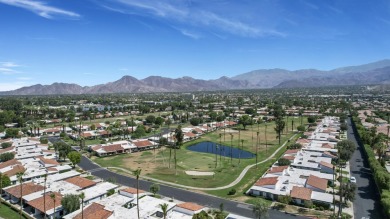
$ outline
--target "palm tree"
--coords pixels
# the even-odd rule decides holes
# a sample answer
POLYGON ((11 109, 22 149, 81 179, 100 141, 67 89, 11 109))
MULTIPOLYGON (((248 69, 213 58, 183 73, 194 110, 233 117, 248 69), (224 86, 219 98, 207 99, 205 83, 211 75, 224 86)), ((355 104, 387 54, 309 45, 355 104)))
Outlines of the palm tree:
POLYGON ((54 218, 56 218, 56 208, 55 203, 56 199, 55 201, 56 197, 55 193, 51 193, 50 196, 50 197, 53 201, 54 205, 53 204, 54 208, 54 218))
POLYGON ((137 211, 138 219, 140 218, 139 209, 139 177, 141 173, 141 169, 136 169, 138 170, 133 171, 133 175, 136 176, 137 184, 137 211))
POLYGON ((230 151, 231 163, 232 165, 232 152, 233 144, 232 146, 233 135, 234 134, 230 133, 231 139, 231 144, 230 151))
POLYGON ((3 180, 3 175, 0 171, 0 204, 2 203, 2 199, 1 196, 2 198, 2 194, 3 182, 2 184, 3 180))
POLYGON ((265 202, 260 199, 258 199, 252 208, 252 211, 256 218, 261 219, 263 217, 267 217, 268 215, 268 208, 265 202))
POLYGON ((81 206, 82 213, 81 211, 82 214, 81 217, 82 215, 82 219, 83 219, 83 209, 85 196, 84 192, 83 192, 79 194, 79 198, 81 199, 81 204, 82 208, 81 206))
POLYGON ((387 146, 388 145, 383 143, 385 142, 381 141, 379 142, 374 145, 374 150, 375 148, 378 156, 378 161, 381 162, 384 154, 386 153, 387 146))
POLYGON ((45 174, 44 177, 44 195, 43 193, 44 203, 43 205, 44 209, 44 218, 46 219, 46 186, 47 178, 47 174, 45 174))
POLYGON ((168 204, 166 203, 162 204, 160 204, 161 209, 163 214, 163 218, 166 219, 168 207, 168 204))
POLYGON ((22 185, 23 181, 24 171, 20 172, 19 171, 16 175, 18 180, 20 184, 20 197, 21 195, 20 200, 20 218, 22 218, 23 201, 23 187, 22 185))
POLYGON ((256 167, 257 169, 258 157, 258 152, 259 138, 259 131, 257 131, 257 135, 256 150, 256 167))

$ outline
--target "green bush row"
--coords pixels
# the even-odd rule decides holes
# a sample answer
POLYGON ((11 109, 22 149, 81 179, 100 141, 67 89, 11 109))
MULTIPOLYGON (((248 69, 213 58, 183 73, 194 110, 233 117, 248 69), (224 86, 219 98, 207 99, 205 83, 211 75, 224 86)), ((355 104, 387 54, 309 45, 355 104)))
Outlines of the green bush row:
MULTIPOLYGON (((383 207, 385 215, 389 218, 390 218, 390 175, 387 171, 375 157, 375 153, 371 147, 367 144, 369 142, 361 142, 364 146, 364 151, 367 156, 370 167, 373 173, 375 182, 381 194, 381 203, 383 207)), ((354 117, 353 119, 356 124, 357 122, 356 126, 359 136, 363 136, 367 135, 367 130, 361 125, 361 121, 358 118, 354 117)))

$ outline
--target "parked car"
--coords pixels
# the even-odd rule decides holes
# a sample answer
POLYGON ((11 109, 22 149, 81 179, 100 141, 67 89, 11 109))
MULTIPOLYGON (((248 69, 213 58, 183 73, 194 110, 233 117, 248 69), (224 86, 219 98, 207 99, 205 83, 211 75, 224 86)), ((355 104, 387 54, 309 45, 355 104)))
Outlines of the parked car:
POLYGON ((356 183, 356 178, 353 176, 351 176, 349 180, 351 183, 356 183))

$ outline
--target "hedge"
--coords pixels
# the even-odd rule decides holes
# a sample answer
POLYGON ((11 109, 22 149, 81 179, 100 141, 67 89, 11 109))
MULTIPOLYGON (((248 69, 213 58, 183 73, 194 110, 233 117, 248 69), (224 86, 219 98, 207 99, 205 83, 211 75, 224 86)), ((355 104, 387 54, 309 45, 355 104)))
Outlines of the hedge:
POLYGON ((374 180, 380 192, 381 200, 381 204, 383 207, 384 213, 388 219, 390 217, 390 174, 380 163, 375 157, 375 153, 372 148, 368 144, 368 142, 363 142, 360 136, 365 136, 366 129, 360 124, 358 124, 362 122, 355 116, 352 121, 354 131, 357 131, 359 144, 363 145, 364 151, 368 159, 369 165, 373 173, 374 180), (358 123, 356 126, 355 122, 358 123))

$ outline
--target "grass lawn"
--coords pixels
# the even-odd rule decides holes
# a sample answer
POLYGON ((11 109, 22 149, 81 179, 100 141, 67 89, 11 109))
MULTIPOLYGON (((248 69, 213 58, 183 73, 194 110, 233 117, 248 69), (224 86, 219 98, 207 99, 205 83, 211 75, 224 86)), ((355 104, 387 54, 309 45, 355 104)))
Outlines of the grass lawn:
MULTIPOLYGON (((7 219, 19 219, 20 217, 18 213, 19 212, 14 211, 14 210, 7 206, 2 203, 1 202, 0 213, 0 217, 7 219)), ((24 218, 26 217, 21 217, 24 218)))
MULTIPOLYGON (((258 161, 264 160, 272 154, 279 146, 277 136, 274 130, 274 123, 268 123, 267 126, 263 124, 251 126, 247 126, 245 130, 231 129, 223 129, 203 135, 200 139, 185 143, 180 149, 176 150, 177 164, 177 169, 175 170, 174 158, 175 150, 164 147, 156 150, 126 154, 102 158, 92 157, 93 161, 104 167, 119 167, 131 171, 141 167, 143 175, 162 180, 190 186, 207 188, 227 185, 236 179, 245 167, 256 162, 256 158, 244 159, 233 159, 230 162, 230 157, 221 157, 217 156, 217 167, 215 167, 215 154, 194 152, 186 149, 188 146, 205 141, 220 142, 224 145, 243 148, 244 150, 255 153, 256 149, 257 132, 259 132, 258 161), (186 170, 214 172, 215 176, 192 176, 185 173, 186 170)), ((242 181, 235 187, 237 190, 237 194, 230 198, 236 198, 241 196, 245 189, 247 189, 277 160, 275 159, 285 151, 281 149, 275 158, 260 165, 256 168, 251 168, 242 181)), ((291 131, 291 122, 292 118, 290 116, 289 121, 289 132, 282 135, 281 143, 284 142, 294 134, 291 131)), ((227 195, 229 189, 209 192, 211 194, 226 197, 231 197, 227 195)), ((294 125, 299 124, 299 118, 295 118, 294 125)))

